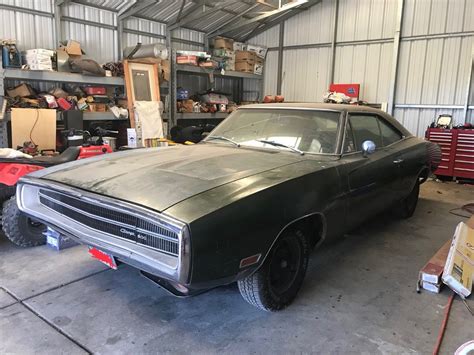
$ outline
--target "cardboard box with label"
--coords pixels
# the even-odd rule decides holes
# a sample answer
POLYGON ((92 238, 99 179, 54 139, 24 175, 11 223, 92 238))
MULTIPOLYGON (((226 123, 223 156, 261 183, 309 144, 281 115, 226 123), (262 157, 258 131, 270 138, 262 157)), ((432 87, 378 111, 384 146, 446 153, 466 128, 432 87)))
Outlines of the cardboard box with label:
POLYGON ((249 44, 245 44, 247 45, 244 45, 244 50, 247 51, 253 52, 259 57, 264 59, 266 56, 268 48, 249 44))
POLYGON ((214 40, 213 47, 216 49, 226 49, 232 51, 234 50, 234 45, 233 47, 234 42, 232 39, 221 37, 216 37, 214 40))
POLYGON ((462 222, 459 223, 455 231, 447 259, 442 278, 443 282, 462 297, 467 297, 471 294, 473 281, 474 269, 474 215, 466 223, 462 222))

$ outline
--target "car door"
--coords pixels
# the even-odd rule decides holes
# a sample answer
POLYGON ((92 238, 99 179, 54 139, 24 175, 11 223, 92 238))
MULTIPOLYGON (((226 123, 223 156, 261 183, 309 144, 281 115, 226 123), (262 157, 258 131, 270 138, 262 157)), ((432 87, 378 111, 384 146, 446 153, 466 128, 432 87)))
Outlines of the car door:
POLYGON ((347 119, 343 158, 345 162, 345 174, 347 179, 348 196, 347 200, 346 225, 351 229, 391 205, 396 199, 395 187, 399 184, 398 166, 396 162, 398 154, 389 147, 384 147, 382 135, 378 116, 371 113, 350 113, 347 119), (365 155, 362 151, 362 143, 368 140, 373 141, 376 147, 375 151, 369 155, 365 155))

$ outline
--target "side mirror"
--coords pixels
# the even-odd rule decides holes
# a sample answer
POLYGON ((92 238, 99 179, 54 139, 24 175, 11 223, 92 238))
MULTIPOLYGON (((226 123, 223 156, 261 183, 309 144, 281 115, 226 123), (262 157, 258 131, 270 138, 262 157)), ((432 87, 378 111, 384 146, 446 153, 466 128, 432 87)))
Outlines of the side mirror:
POLYGON ((367 140, 362 143, 362 150, 365 157, 375 152, 376 146, 374 142, 369 140, 367 140))

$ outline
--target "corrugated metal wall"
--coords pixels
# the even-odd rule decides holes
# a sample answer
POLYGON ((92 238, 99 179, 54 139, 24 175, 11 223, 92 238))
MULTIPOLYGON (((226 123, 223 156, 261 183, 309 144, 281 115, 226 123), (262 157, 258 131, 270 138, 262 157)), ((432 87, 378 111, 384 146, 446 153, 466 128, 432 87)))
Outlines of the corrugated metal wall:
MULTIPOLYGON (((100 63, 119 60, 118 45, 117 12, 102 9, 72 2, 68 2, 62 5, 62 13, 61 30, 63 39, 74 39, 80 42, 83 49, 90 57, 100 63)), ((16 39, 20 50, 32 48, 55 48, 54 35, 54 0, 0 0, 0 38, 16 39), (22 9, 15 9, 10 7, 18 7, 22 9)), ((151 43, 165 43, 166 26, 162 23, 139 18, 129 17, 124 22, 123 43, 124 47, 135 45, 138 41, 144 44, 151 43)), ((186 29, 173 30, 173 37, 184 40, 183 42, 174 42, 174 47, 178 49, 195 50, 202 50, 204 46, 204 34, 200 32, 186 29), (199 42, 203 45, 194 44, 190 42, 199 42)))
MULTIPOLYGON (((464 122, 463 107, 465 103, 474 33, 474 0, 404 0, 404 8, 396 85, 394 115, 415 134, 423 135, 426 127, 437 115, 444 113, 452 114, 458 123, 464 122), (406 106, 428 105, 428 108, 410 108, 406 106)), ((353 82, 361 84, 361 99, 373 103, 388 102, 394 54, 393 40, 395 32, 398 0, 339 0, 334 71, 334 82, 344 83, 353 82)), ((320 101, 329 84, 331 65, 331 47, 334 7, 334 0, 323 0, 322 2, 285 21, 282 81, 282 93, 288 101, 320 101)), ((267 55, 265 86, 265 94, 275 94, 277 90, 276 80, 278 67, 278 25, 254 38, 248 42, 272 47, 267 55)), ((474 105, 474 94, 471 94, 470 105, 474 105)))

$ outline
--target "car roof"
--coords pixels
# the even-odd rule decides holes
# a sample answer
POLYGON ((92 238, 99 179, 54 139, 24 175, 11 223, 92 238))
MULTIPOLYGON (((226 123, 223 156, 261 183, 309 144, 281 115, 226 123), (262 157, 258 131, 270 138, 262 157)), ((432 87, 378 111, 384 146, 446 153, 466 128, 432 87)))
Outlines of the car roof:
POLYGON ((369 106, 357 105, 342 104, 320 103, 296 102, 291 102, 289 103, 274 103, 254 104, 244 105, 239 107, 239 109, 266 109, 264 108, 273 109, 305 109, 326 110, 341 111, 358 112, 362 111, 365 112, 384 113, 382 110, 376 109, 369 106))

